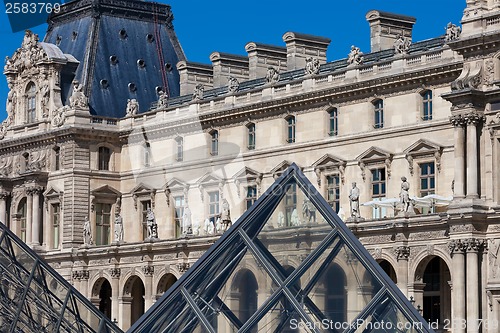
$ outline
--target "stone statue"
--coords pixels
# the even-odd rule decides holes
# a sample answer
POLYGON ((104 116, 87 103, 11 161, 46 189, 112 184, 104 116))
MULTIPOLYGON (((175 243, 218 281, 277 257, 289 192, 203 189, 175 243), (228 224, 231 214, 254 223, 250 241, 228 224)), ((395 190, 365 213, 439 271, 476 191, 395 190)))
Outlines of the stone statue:
POLYGON ((360 190, 357 186, 356 182, 352 182, 352 188, 350 191, 349 198, 350 202, 351 216, 352 219, 356 219, 360 218, 359 203, 360 190))
POLYGON ((205 219, 204 226, 205 235, 213 235, 214 233, 214 225, 212 221, 211 222, 209 218, 205 219))
POLYGON ((128 99, 127 102, 126 113, 126 117, 129 117, 137 114, 139 109, 139 104, 136 99, 128 99))
POLYGON ((222 226, 222 230, 223 232, 227 230, 232 224, 232 223, 230 215, 230 209, 228 201, 225 199, 223 199, 222 204, 222 211, 221 216, 222 226))
POLYGON ((216 233, 221 233, 222 231, 222 227, 223 229, 222 223, 220 218, 221 217, 217 218, 215 225, 215 229, 216 233))
POLYGON ((166 93, 161 90, 158 93, 158 97, 157 108, 161 108, 169 106, 168 105, 168 97, 166 93))
POLYGON ((93 239, 91 229, 91 225, 87 215, 85 218, 85 219, 83 227, 83 239, 84 245, 93 245, 93 239))
POLYGON ((305 221, 307 221, 307 223, 316 222, 316 210, 313 204, 308 199, 304 199, 302 206, 302 214, 305 221))
POLYGON ((409 195, 409 190, 410 186, 408 182, 406 177, 401 177, 402 184, 401 182, 400 202, 402 206, 402 212, 407 213, 409 212, 411 203, 409 195))
POLYGON ((73 80, 73 89, 72 94, 69 98, 70 105, 72 108, 79 107, 83 107, 83 108, 87 107, 88 100, 83 91, 83 87, 79 82, 78 80, 73 80))
POLYGON ((192 234, 193 232, 192 227, 191 216, 191 212, 189 207, 187 205, 184 209, 182 219, 182 230, 183 234, 192 234))
POLYGON ((233 76, 230 76, 228 79, 228 91, 232 93, 238 91, 239 87, 239 83, 237 79, 233 76))
POLYGON ((44 118, 48 117, 49 113, 50 89, 49 82, 49 81, 47 77, 46 75, 41 86, 40 93, 41 91, 41 103, 42 107, 43 115, 44 118))
POLYGON ((461 33, 461 28, 458 26, 449 22, 446 27, 445 30, 446 30, 445 39, 446 42, 454 40, 459 38, 461 33))
POLYGON ((9 83, 8 88, 9 86, 9 92, 7 96, 6 110, 7 112, 7 124, 10 125, 14 122, 15 116, 15 107, 17 102, 17 98, 16 93, 13 89, 13 85, 9 83))
POLYGON ((147 239, 158 239, 157 226, 154 213, 150 207, 147 208, 146 217, 146 222, 148 235, 147 239))
POLYGON ((300 225, 300 221, 298 213, 296 208, 294 208, 291 215, 291 225, 294 226, 298 226, 300 225))
POLYGON ((115 213, 114 232, 115 238, 115 242, 119 242, 123 241, 123 223, 121 215, 117 212, 115 213))
POLYGON ((363 54, 360 50, 360 48, 353 45, 352 44, 351 49, 348 55, 348 60, 347 58, 348 65, 359 65, 363 62, 364 58, 363 59, 363 54))
POLYGON ((271 66, 269 66, 267 70, 266 78, 266 82, 269 83, 274 83, 279 81, 280 76, 278 70, 271 66))
POLYGON ((192 100, 195 101, 202 100, 203 98, 204 90, 204 86, 201 84, 199 84, 195 86, 193 93, 192 100))
POLYGON ((277 220, 277 227, 280 228, 284 227, 285 223, 285 218, 283 212, 279 211, 278 213, 277 220))
POLYGON ((200 224, 199 220, 195 220, 193 221, 192 230, 192 234, 195 236, 199 236, 200 232, 200 224))
POLYGON ((310 57, 309 56, 306 60, 305 73, 308 75, 315 75, 319 73, 320 65, 320 63, 318 59, 310 57))
POLYGON ((402 36, 403 35, 398 35, 398 37, 394 44, 395 53, 398 54, 407 54, 411 45, 411 41, 410 38, 402 36))

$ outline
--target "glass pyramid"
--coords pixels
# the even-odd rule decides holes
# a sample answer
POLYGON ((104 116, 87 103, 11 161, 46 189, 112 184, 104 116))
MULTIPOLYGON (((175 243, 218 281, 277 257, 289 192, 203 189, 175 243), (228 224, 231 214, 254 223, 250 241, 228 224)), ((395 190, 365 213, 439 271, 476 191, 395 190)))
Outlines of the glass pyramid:
POLYGON ((130 328, 128 332, 138 333, 167 332, 287 332, 433 332, 419 314, 301 172, 294 163, 231 228, 130 328))
POLYGON ((67 332, 89 333, 96 332, 117 333, 122 331, 108 319, 89 301, 48 265, 40 259, 38 255, 25 244, 2 223, 0 223, 0 332, 18 333, 67 332))

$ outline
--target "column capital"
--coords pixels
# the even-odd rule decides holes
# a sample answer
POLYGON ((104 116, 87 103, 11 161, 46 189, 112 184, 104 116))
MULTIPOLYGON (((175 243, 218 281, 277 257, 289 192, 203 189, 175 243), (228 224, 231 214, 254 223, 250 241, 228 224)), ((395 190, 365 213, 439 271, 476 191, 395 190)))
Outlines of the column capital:
POLYGON ((485 242, 484 239, 470 238, 469 238, 462 241, 465 247, 465 250, 468 252, 478 252, 482 250, 485 246, 485 242))
POLYGON ((4 191, 0 191, 0 200, 5 200, 10 196, 10 192, 4 191))
POLYGON ((408 260, 408 259, 410 255, 410 247, 406 246, 399 246, 394 249, 394 252, 398 261, 401 260, 408 260))
POLYGON ((465 117, 461 114, 456 114, 449 117, 449 119, 450 123, 455 127, 464 127, 466 124, 467 123, 465 117))
POLYGON ((472 111, 465 114, 464 117, 465 120, 467 125, 472 125, 476 126, 482 123, 486 120, 484 115, 481 114, 475 111, 472 111))
POLYGON ((33 186, 26 189, 27 196, 28 195, 30 196, 35 195, 39 195, 43 192, 43 188, 44 187, 36 185, 38 186, 33 186))
POLYGON ((88 280, 89 278, 89 271, 87 270, 81 270, 79 271, 73 271, 72 276, 73 279, 76 280, 88 280))
POLYGON ((461 240, 450 240, 448 243, 448 248, 450 252, 450 255, 452 255, 460 253, 464 253, 466 248, 464 244, 463 244, 461 240))

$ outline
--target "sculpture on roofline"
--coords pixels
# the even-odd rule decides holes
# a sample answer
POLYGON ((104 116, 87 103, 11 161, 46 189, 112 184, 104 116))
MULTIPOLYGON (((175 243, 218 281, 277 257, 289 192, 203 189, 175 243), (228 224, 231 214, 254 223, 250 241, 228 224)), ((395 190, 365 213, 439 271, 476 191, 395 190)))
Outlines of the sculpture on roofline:
POLYGON ((394 44, 395 53, 398 54, 407 54, 410 48, 411 44, 411 39, 407 37, 401 36, 403 35, 398 35, 398 37, 394 44))
POLYGON ((230 76, 228 79, 228 91, 231 93, 237 92, 239 89, 239 83, 237 79, 234 76, 230 76))
POLYGON ((320 65, 320 63, 318 59, 310 57, 308 57, 307 59, 306 57, 306 62, 305 71, 307 75, 315 75, 319 73, 320 65))
POLYGON ((73 80, 73 89, 72 94, 69 98, 70 105, 72 108, 79 107, 83 107, 83 108, 87 107, 88 101, 88 100, 83 91, 83 85, 80 84, 78 80, 73 80))
POLYGON ((353 45, 352 44, 351 49, 348 55, 348 60, 347 58, 348 65, 359 65, 363 62, 364 58, 363 59, 363 54, 360 50, 360 48, 353 45))
POLYGON ((445 30, 446 28, 445 40, 446 42, 458 39, 460 36, 461 32, 461 28, 458 26, 449 22, 446 27, 445 30))
POLYGON ((161 90, 158 93, 158 97, 157 108, 161 108, 169 106, 168 105, 168 97, 166 93, 161 90))
POLYGON ((126 117, 129 117, 137 114, 139 109, 139 104, 136 99, 128 99, 127 102, 126 113, 126 117))
POLYGON ((269 66, 267 71, 266 78, 266 82, 271 84, 279 81, 280 76, 278 70, 271 66, 269 66))
POLYGON ((195 86, 193 93, 192 100, 194 101, 198 101, 203 99, 204 90, 204 86, 201 84, 199 84, 195 86))

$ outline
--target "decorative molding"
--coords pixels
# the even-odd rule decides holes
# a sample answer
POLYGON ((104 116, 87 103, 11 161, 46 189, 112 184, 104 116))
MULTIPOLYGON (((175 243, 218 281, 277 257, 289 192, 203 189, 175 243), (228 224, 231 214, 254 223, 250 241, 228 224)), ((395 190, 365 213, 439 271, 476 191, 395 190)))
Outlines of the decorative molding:
POLYGON ((185 272, 190 268, 190 265, 191 264, 183 262, 185 263, 177 263, 177 268, 180 273, 184 273, 185 272))
POLYGON ((120 278, 121 274, 121 269, 119 268, 110 268, 109 271, 112 278, 120 278))
POLYGON ((143 266, 142 268, 142 272, 143 272, 145 276, 153 276, 154 272, 154 266, 152 266, 146 265, 148 266, 143 266))
POLYGON ((410 247, 406 246, 399 246, 394 249, 394 252, 398 261, 401 259, 402 260, 408 260, 408 259, 410 256, 410 247))

